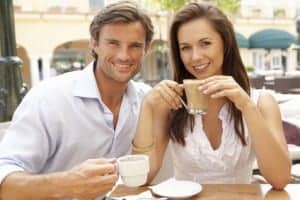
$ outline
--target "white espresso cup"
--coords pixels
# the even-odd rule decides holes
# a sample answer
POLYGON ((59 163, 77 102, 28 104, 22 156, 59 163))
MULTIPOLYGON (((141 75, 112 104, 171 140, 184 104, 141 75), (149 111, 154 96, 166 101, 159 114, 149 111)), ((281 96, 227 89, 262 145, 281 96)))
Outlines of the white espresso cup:
POLYGON ((137 154, 133 155, 129 155, 118 158, 117 161, 118 170, 123 182, 126 186, 133 187, 137 187, 142 185, 146 183, 147 177, 149 170, 149 157, 146 155, 140 154, 137 154))

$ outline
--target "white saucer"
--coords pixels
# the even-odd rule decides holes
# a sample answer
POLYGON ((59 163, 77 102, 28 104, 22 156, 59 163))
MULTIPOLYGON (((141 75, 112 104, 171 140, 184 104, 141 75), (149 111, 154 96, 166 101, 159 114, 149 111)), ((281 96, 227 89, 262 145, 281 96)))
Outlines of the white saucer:
POLYGON ((182 181, 176 180, 172 178, 157 185, 153 186, 150 187, 150 188, 154 194, 160 196, 175 199, 189 198, 196 195, 202 191, 202 186, 198 183, 190 181, 182 181))
POLYGON ((300 164, 294 164, 296 165, 292 165, 291 173, 293 176, 300 177, 300 164))

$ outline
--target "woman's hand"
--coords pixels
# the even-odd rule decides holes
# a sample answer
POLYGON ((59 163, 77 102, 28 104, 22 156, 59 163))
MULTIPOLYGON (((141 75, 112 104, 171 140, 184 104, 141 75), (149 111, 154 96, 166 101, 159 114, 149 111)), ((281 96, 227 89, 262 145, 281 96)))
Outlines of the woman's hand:
POLYGON ((144 101, 150 104, 153 109, 157 108, 162 107, 169 110, 171 109, 176 110, 182 107, 182 104, 180 100, 180 96, 182 95, 183 91, 183 87, 176 82, 171 80, 163 80, 154 87, 145 97, 144 101))
POLYGON ((235 105, 239 110, 243 111, 244 107, 249 104, 253 103, 250 97, 249 96, 231 76, 217 75, 218 76, 213 76, 206 79, 203 79, 201 85, 199 86, 199 90, 205 94, 210 95, 211 98, 217 98, 226 97, 235 104, 235 105))

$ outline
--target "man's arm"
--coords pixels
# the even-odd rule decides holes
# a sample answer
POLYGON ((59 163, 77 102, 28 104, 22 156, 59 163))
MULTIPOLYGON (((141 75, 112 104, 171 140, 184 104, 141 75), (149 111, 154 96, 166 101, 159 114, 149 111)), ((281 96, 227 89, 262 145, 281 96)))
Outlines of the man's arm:
POLYGON ((33 199, 31 200, 40 199, 56 199, 61 198, 68 195, 66 190, 65 192, 62 186, 63 181, 64 173, 59 173, 48 175, 33 175, 23 172, 14 172, 6 177, 1 185, 1 200, 22 199, 33 199))
POLYGON ((116 182, 118 177, 116 170, 114 159, 90 159, 68 171, 41 175, 34 175, 23 172, 14 172, 7 176, 3 181, 0 188, 1 196, 2 200, 24 200, 57 199, 69 197, 81 199, 92 199, 105 194, 112 189, 116 182))

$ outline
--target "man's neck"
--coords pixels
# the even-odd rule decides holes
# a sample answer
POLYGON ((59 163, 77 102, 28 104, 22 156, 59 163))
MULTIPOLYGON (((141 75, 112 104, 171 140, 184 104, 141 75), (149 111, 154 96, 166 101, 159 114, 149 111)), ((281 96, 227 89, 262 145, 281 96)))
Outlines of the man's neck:
POLYGON ((122 98, 126 90, 128 84, 121 83, 113 80, 104 75, 103 73, 95 72, 95 74, 98 90, 101 95, 101 98, 104 103, 107 107, 111 109, 112 113, 113 112, 115 107, 120 105, 121 103, 122 98))

